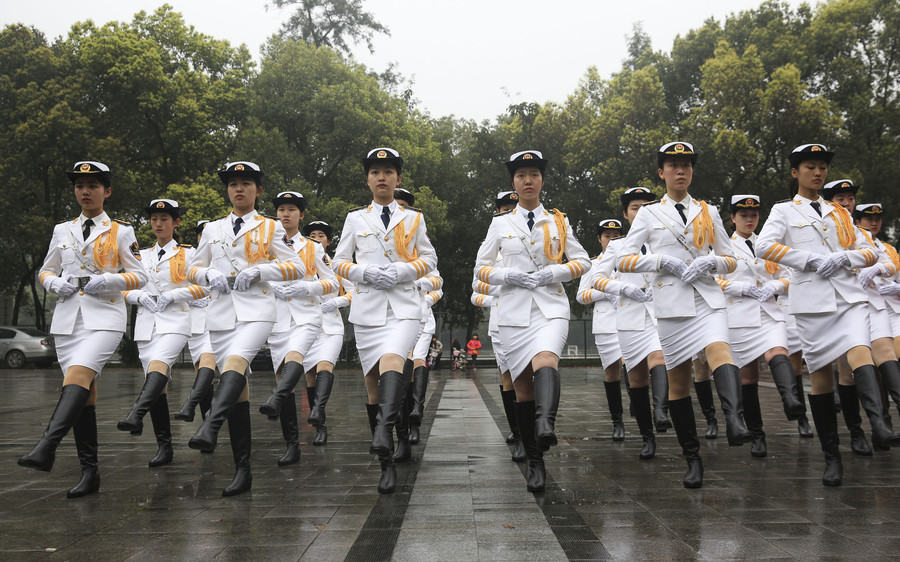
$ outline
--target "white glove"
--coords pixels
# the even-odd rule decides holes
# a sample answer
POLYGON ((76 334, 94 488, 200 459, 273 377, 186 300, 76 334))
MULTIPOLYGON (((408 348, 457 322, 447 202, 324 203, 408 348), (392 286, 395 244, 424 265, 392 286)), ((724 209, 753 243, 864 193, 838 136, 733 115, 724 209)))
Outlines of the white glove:
POLYGON ((642 290, 636 286, 627 284, 621 288, 620 295, 638 302, 648 302, 652 299, 652 295, 648 295, 642 290))
POLYGON ((73 294, 77 291, 77 287, 61 277, 56 277, 51 280, 49 288, 49 292, 54 293, 62 297, 67 297, 73 294))
POLYGON ((330 314, 338 310, 339 306, 338 307, 337 299, 330 299, 322 303, 321 308, 321 312, 324 314, 330 314))
POLYGON ((716 266, 715 256, 702 256, 695 259, 685 270, 680 277, 686 283, 691 283, 701 277, 710 273, 715 270, 716 266))
POLYGON ((748 284, 743 287, 741 292, 742 296, 750 297, 761 302, 768 299, 764 298, 767 292, 763 289, 757 287, 751 284, 748 284))
POLYGON ((767 281, 763 286, 763 288, 770 292, 772 296, 776 295, 786 287, 781 281, 767 281))
POLYGON ((506 276, 506 282, 511 285, 531 290, 536 287, 534 278, 530 274, 515 270, 508 272, 506 276))
POLYGON ((882 295, 886 296, 891 295, 896 295, 900 294, 900 283, 887 283, 889 284, 880 285, 878 288, 878 292, 882 295))
POLYGON ((83 289, 85 293, 90 294, 97 294, 101 292, 105 289, 106 285, 106 281, 103 275, 91 275, 90 279, 83 289))
POLYGON ((278 298, 283 300, 294 297, 302 297, 310 295, 309 287, 303 280, 289 285, 276 285, 273 287, 273 291, 278 298))
POLYGON ((375 283, 375 288, 382 290, 389 289, 395 286, 398 280, 399 274, 396 267, 392 264, 388 264, 380 268, 379 276, 375 283))
POLYGON ((378 266, 372 265, 366 265, 363 276, 363 282, 370 285, 375 285, 381 274, 381 270, 378 266))
POLYGON ((174 296, 172 291, 167 291, 158 296, 156 303, 157 312, 164 311, 168 305, 174 302, 174 296))
POLYGON ((259 268, 255 267, 250 267, 239 272, 234 281, 234 290, 240 292, 248 290, 253 282, 259 279, 261 274, 259 268))
POLYGON ((808 272, 815 271, 825 262, 826 257, 821 255, 815 254, 811 254, 808 259, 806 266, 805 265, 804 271, 808 272))
POLYGON ((157 303, 149 293, 142 293, 138 298, 139 304, 145 309, 154 314, 158 310, 157 303))
POLYGON ((875 278, 876 277, 882 275, 882 269, 879 264, 877 264, 861 270, 858 276, 858 280, 861 286, 865 288, 871 286, 875 278))
POLYGON ((818 268, 815 273, 824 278, 828 278, 834 275, 841 267, 850 265, 850 259, 846 252, 842 251, 830 253, 822 264, 818 268))
POLYGON ((659 255, 659 265, 661 270, 664 270, 680 279, 687 268, 687 264, 682 260, 666 255, 659 255))
POLYGON ((206 308, 210 301, 210 297, 207 296, 200 299, 196 299, 188 301, 189 307, 194 308, 206 308))
POLYGON ((231 292, 226 276, 218 270, 208 269, 207 272, 207 279, 210 289, 222 293, 226 294, 231 292))
POLYGON ((548 285, 548 284, 552 283, 553 277, 552 270, 551 272, 548 267, 547 269, 543 269, 533 273, 531 275, 536 285, 536 287, 548 285))

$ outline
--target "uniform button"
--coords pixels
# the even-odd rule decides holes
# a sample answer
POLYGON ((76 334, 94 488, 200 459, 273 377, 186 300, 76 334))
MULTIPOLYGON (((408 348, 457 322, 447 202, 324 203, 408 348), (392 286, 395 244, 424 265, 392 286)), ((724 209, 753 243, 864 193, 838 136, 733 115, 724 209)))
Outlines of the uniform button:
POLYGON ((389 241, 389 237, 387 235, 384 239, 385 241, 389 241))
POLYGON ((685 235, 688 234, 688 230, 684 230, 684 232, 683 232, 685 235))
POLYGON ((534 245, 535 243, 535 241, 531 241, 531 244, 534 245))
POLYGON ((109 302, 114 303, 115 301, 115 299, 113 298, 109 300, 111 301, 109 302))
POLYGON ((237 274, 233 271, 229 274, 232 276, 236 275, 237 274))
POLYGON ((82 296, 85 294, 84 291, 79 291, 79 295, 83 295, 82 296))
POLYGON ((80 267, 82 270, 86 268, 84 267, 86 266, 82 265, 80 267))
POLYGON ((232 244, 233 247, 236 247, 237 245, 236 241, 235 243, 234 241, 232 244))
POLYGON ((828 230, 827 226, 823 226, 823 230, 826 231, 828 230))
POLYGON ((384 254, 385 257, 388 257, 389 255, 386 251, 384 254))
POLYGON ((158 268, 154 271, 159 272, 160 272, 160 271, 158 268))
POLYGON ((663 285, 661 284, 663 283, 659 282, 656 284, 661 287, 663 285))
POLYGON ((86 250, 84 250, 80 253, 82 253, 82 255, 86 255, 86 250))
POLYGON ((262 292, 263 294, 267 294, 267 290, 263 290, 262 292))

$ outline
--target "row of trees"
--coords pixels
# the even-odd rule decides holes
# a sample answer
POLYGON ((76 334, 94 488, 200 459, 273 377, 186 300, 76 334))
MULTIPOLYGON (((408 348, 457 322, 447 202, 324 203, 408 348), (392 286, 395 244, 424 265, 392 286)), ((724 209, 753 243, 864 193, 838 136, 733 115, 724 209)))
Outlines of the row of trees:
MULTIPOLYGON (((862 185, 861 200, 885 202, 891 217, 900 202, 892 186, 900 170, 900 108, 898 100, 900 53, 900 5, 894 0, 832 0, 814 9, 771 1, 721 21, 711 20, 675 40, 669 52, 652 50, 648 36, 637 26, 628 39, 628 55, 620 70, 607 79, 588 68, 576 90, 563 103, 525 103, 512 106, 494 120, 481 122, 430 115, 419 107, 399 76, 367 70, 346 54, 347 32, 369 42, 375 21, 369 13, 326 34, 312 9, 333 3, 361 11, 360 1, 295 0, 307 13, 266 42, 258 68, 247 49, 198 33, 167 5, 151 13, 139 12, 130 23, 76 23, 66 37, 50 41, 38 30, 15 24, 0 31, 0 165, 2 229, 0 287, 15 298, 14 323, 22 306, 33 305, 38 326, 44 325, 43 290, 34 282, 54 223, 78 213, 63 171, 75 160, 87 157, 109 162, 113 168, 112 214, 142 224, 141 208, 152 198, 164 195, 178 199, 187 210, 185 223, 223 215, 227 207, 214 172, 225 160, 241 158, 260 162, 266 173, 263 210, 272 213, 270 198, 283 188, 301 191, 310 203, 307 220, 322 219, 339 227, 347 210, 369 200, 358 159, 373 145, 396 146, 407 162, 403 180, 425 212, 447 287, 442 307, 454 321, 475 325, 480 313, 467 304, 473 259, 491 215, 494 194, 510 185, 503 163, 511 152, 527 147, 541 149, 551 162, 546 179, 545 204, 565 210, 585 245, 595 251, 594 228, 599 219, 618 215, 618 195, 633 184, 657 187, 654 149, 668 139, 691 140, 700 153, 692 192, 719 204, 733 193, 759 193, 767 204, 790 196, 787 153, 794 145, 815 140, 838 150, 831 178, 850 177, 862 185)), ((149 232, 143 225, 138 234, 149 244, 149 232)), ((191 230, 183 227, 182 236, 190 243, 191 230)))

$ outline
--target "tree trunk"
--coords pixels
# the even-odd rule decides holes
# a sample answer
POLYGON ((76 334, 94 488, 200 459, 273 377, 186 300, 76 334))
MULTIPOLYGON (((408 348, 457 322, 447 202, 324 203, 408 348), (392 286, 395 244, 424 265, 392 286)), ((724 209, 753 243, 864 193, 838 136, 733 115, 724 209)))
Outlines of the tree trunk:
POLYGON ((33 271, 28 279, 32 297, 34 309, 34 313, 35 325, 37 329, 46 332, 47 328, 45 309, 46 297, 46 293, 45 291, 43 299, 38 296, 36 278, 33 271))

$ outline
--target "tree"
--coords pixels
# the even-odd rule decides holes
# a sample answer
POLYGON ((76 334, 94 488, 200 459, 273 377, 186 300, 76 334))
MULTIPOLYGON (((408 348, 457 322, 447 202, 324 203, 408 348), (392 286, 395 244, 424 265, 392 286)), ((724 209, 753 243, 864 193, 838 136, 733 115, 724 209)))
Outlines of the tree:
POLYGON ((294 12, 282 26, 281 34, 289 38, 303 40, 317 47, 330 47, 346 55, 351 53, 349 43, 365 43, 370 53, 374 52, 372 40, 375 34, 391 35, 389 29, 377 21, 371 13, 364 10, 362 0, 273 0, 272 5, 279 8, 290 6, 297 6, 294 12))

